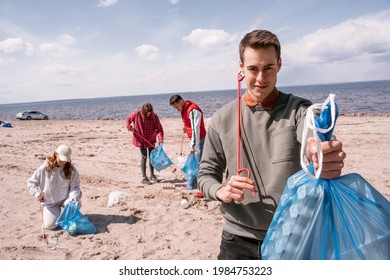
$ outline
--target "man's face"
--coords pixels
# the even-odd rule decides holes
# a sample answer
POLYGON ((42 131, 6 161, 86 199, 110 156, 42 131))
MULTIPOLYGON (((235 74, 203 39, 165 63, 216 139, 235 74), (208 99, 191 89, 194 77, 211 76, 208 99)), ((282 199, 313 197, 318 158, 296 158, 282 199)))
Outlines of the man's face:
POLYGON ((172 108, 173 107, 177 110, 181 112, 183 108, 182 104, 180 103, 182 102, 176 102, 172 104, 172 108))
POLYGON ((260 49, 254 49, 247 47, 244 52, 244 61, 240 63, 240 67, 245 76, 246 85, 248 93, 252 100, 259 102, 263 101, 271 94, 275 87, 277 80, 277 74, 281 67, 281 59, 277 60, 275 47, 262 48, 260 49))

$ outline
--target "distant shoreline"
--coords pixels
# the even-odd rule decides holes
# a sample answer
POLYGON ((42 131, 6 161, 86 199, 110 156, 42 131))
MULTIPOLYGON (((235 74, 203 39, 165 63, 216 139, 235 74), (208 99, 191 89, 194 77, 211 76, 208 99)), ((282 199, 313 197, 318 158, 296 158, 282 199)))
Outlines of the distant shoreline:
MULTIPOLYGON (((36 122, 61 121, 121 121, 125 121, 125 118, 121 119, 117 118, 103 118, 101 119, 49 119, 48 121, 42 120, 32 120, 26 121, 28 120, 7 119, 0 119, 0 121, 13 123, 22 122, 36 122)), ((360 118, 369 117, 367 118, 383 117, 385 118, 390 117, 390 112, 389 114, 371 113, 340 113, 339 117, 353 117, 360 118)), ((180 119, 180 117, 160 117, 161 121, 163 119, 180 119)), ((209 117, 205 119, 211 119, 211 117, 209 117)))

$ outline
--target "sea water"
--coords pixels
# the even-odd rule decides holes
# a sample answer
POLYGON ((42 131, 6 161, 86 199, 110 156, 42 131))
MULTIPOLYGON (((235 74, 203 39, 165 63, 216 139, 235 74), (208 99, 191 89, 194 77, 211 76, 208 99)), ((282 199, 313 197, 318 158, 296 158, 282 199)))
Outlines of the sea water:
MULTIPOLYGON (((149 102, 153 105, 155 111, 160 118, 171 117, 180 117, 179 112, 169 105, 169 98, 174 94, 179 94, 185 99, 189 99, 198 104, 203 111, 205 117, 211 117, 213 113, 224 105, 237 98, 237 89, 227 90, 195 92, 166 93, 147 95, 106 97, 102 98, 75 99, 6 104, 0 104, 0 120, 15 120, 15 115, 19 112, 30 110, 37 110, 48 115, 50 119, 67 119, 84 120, 107 119, 124 119, 131 113, 137 109, 141 108, 142 104, 149 102)), ((327 98, 330 93, 336 94, 336 102, 339 104, 340 114, 350 115, 359 114, 390 115, 390 80, 377 81, 342 83, 331 84, 278 87, 281 91, 309 99, 314 103, 321 103, 327 98)))

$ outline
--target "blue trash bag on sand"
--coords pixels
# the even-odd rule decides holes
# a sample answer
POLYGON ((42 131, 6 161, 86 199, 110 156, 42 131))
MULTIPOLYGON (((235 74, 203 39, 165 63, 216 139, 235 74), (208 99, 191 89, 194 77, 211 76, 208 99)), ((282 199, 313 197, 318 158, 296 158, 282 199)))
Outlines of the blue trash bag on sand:
POLYGON ((159 143, 155 149, 154 148, 150 155, 150 161, 153 167, 158 171, 160 171, 168 167, 173 164, 173 163, 167 155, 163 149, 163 143, 159 143))
POLYGON ((191 190, 195 188, 196 184, 197 177, 199 172, 199 164, 194 154, 189 154, 183 167, 182 170, 186 175, 187 182, 187 186, 186 188, 187 190, 191 190))
POLYGON ((84 234, 95 234, 97 231, 95 227, 88 219, 88 218, 79 211, 79 202, 70 201, 65 207, 58 219, 57 218, 56 224, 65 230, 71 235, 84 234))
MULTIPOLYGON (((304 165, 303 158, 304 146, 301 150, 301 164, 303 169, 291 176, 288 180, 261 249, 263 260, 315 259, 320 260, 361 260, 370 259, 383 260, 390 259, 390 202, 383 196, 360 175, 356 173, 352 173, 332 179, 319 179, 320 169, 315 172, 312 163, 308 166, 304 165)), ((308 112, 306 123, 309 128, 313 129, 313 135, 317 140, 326 141, 330 139, 338 113, 337 106, 334 102, 334 95, 330 95, 326 102, 320 106, 316 104, 312 107, 322 110, 320 116, 316 117, 308 112)), ((307 134, 305 130, 302 143, 306 143, 307 134)))
POLYGON ((0 121, 0 126, 2 127, 9 128, 13 128, 12 124, 8 122, 4 122, 0 121))

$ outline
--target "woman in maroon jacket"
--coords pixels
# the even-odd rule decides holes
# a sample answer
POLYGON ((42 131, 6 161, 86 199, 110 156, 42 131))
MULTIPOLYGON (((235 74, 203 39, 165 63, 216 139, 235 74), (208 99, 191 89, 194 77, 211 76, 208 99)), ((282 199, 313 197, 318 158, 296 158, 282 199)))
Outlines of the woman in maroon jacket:
POLYGON ((126 120, 126 126, 129 131, 133 132, 133 145, 140 148, 141 154, 141 170, 143 178, 141 183, 150 185, 153 182, 157 182, 159 181, 154 173, 154 169, 150 161, 150 152, 155 148, 156 138, 158 143, 163 142, 163 138, 164 134, 163 128, 157 115, 153 111, 153 106, 149 103, 145 103, 140 110, 138 110, 129 115, 126 120), (146 162, 148 157, 149 158, 150 176, 150 180, 146 175, 146 162))

